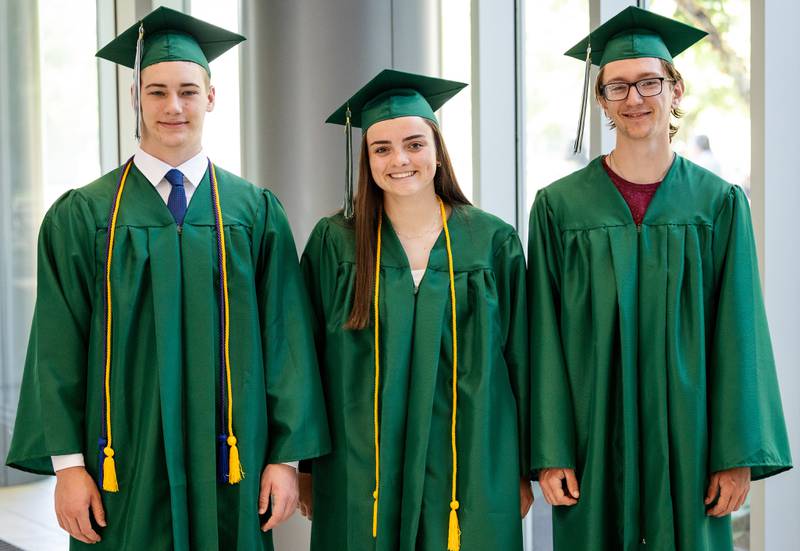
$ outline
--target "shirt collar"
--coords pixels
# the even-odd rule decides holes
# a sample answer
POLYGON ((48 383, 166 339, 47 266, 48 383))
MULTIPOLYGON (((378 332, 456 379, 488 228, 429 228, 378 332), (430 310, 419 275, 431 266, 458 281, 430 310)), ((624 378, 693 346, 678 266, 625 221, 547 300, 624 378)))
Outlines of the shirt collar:
POLYGON ((176 168, 182 172, 184 176, 193 186, 197 187, 204 176, 207 169, 208 161, 203 149, 193 157, 177 167, 173 167, 161 160, 143 150, 139 146, 134 156, 134 163, 137 167, 153 186, 157 186, 164 179, 167 172, 173 168, 176 168))

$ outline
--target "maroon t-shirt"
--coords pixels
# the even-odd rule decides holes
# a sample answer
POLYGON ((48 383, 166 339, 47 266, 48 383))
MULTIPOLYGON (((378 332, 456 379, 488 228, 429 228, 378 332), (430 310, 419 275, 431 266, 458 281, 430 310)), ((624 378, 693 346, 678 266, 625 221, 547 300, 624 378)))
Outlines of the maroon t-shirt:
POLYGON ((661 181, 649 184, 639 184, 630 182, 624 179, 613 171, 608 165, 604 156, 602 160, 603 167, 618 190, 628 205, 634 220, 637 225, 641 224, 647 209, 656 191, 661 183, 661 181))

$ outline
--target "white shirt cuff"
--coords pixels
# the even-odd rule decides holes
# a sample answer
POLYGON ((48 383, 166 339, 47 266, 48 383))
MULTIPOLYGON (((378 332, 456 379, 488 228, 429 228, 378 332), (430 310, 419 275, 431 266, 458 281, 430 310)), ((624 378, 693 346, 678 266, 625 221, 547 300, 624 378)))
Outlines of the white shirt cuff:
POLYGON ((292 467, 296 469, 298 468, 299 462, 297 461, 293 461, 289 462, 286 462, 282 464, 292 467))
POLYGON ((85 462, 83 454, 79 453, 51 456, 51 459, 54 471, 57 471, 72 467, 85 466, 85 462))

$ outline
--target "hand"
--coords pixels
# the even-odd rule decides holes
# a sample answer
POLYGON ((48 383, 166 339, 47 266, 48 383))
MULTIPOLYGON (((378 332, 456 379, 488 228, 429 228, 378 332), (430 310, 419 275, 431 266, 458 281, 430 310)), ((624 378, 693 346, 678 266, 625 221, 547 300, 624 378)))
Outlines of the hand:
POLYGON ((83 466, 63 469, 56 472, 55 505, 55 510, 59 525, 74 538, 84 543, 91 544, 101 542, 101 537, 92 527, 89 515, 90 508, 96 521, 102 528, 106 526, 105 515, 98 487, 83 466))
POLYGON ((309 520, 312 520, 313 508, 312 479, 312 475, 309 473, 299 473, 299 509, 301 514, 309 520))
POLYGON ((574 505, 578 502, 579 494, 579 486, 573 469, 559 468, 548 468, 539 470, 539 483, 546 501, 549 505, 566 505, 570 506, 574 505))
POLYGON ((721 517, 739 509, 744 503, 749 491, 751 474, 750 467, 739 467, 712 473, 704 502, 707 507, 717 498, 717 503, 706 512, 707 516, 721 517))
POLYGON ((520 493, 521 515, 522 519, 527 515, 533 503, 534 498, 530 479, 526 476, 520 477, 520 493))
POLYGON ((298 481, 297 472, 294 467, 282 464, 269 464, 264 470, 261 477, 261 483, 259 499, 259 514, 265 514, 272 500, 271 515, 266 523, 261 526, 262 531, 266 532, 289 518, 294 512, 297 507, 298 499, 298 481))

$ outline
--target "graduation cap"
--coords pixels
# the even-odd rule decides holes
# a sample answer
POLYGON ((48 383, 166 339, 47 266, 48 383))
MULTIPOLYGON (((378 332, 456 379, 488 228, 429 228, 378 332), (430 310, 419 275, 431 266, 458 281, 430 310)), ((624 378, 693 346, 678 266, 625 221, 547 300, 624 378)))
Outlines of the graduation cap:
POLYGON ((439 124, 434 112, 461 90, 468 85, 465 83, 389 69, 385 69, 363 86, 340 107, 326 119, 326 123, 344 125, 347 138, 346 153, 346 185, 344 205, 344 216, 350 219, 353 215, 353 182, 352 127, 359 127, 365 133, 369 127, 380 121, 407 116, 418 116, 439 124))
POLYGON ((159 7, 130 27, 97 52, 96 56, 133 69, 135 82, 134 99, 137 119, 136 130, 136 138, 140 139, 141 132, 140 107, 140 98, 141 70, 157 63, 169 61, 186 61, 193 62, 203 67, 210 76, 209 62, 216 58, 234 46, 245 40, 243 36, 166 7, 159 7))
POLYGON ((638 58, 659 58, 671 63, 673 58, 706 36, 706 32, 683 23, 634 6, 629 6, 601 25, 567 51, 565 55, 585 61, 585 75, 580 118, 574 152, 579 152, 581 146, 589 83, 589 73, 591 65, 602 67, 613 61, 638 58))

